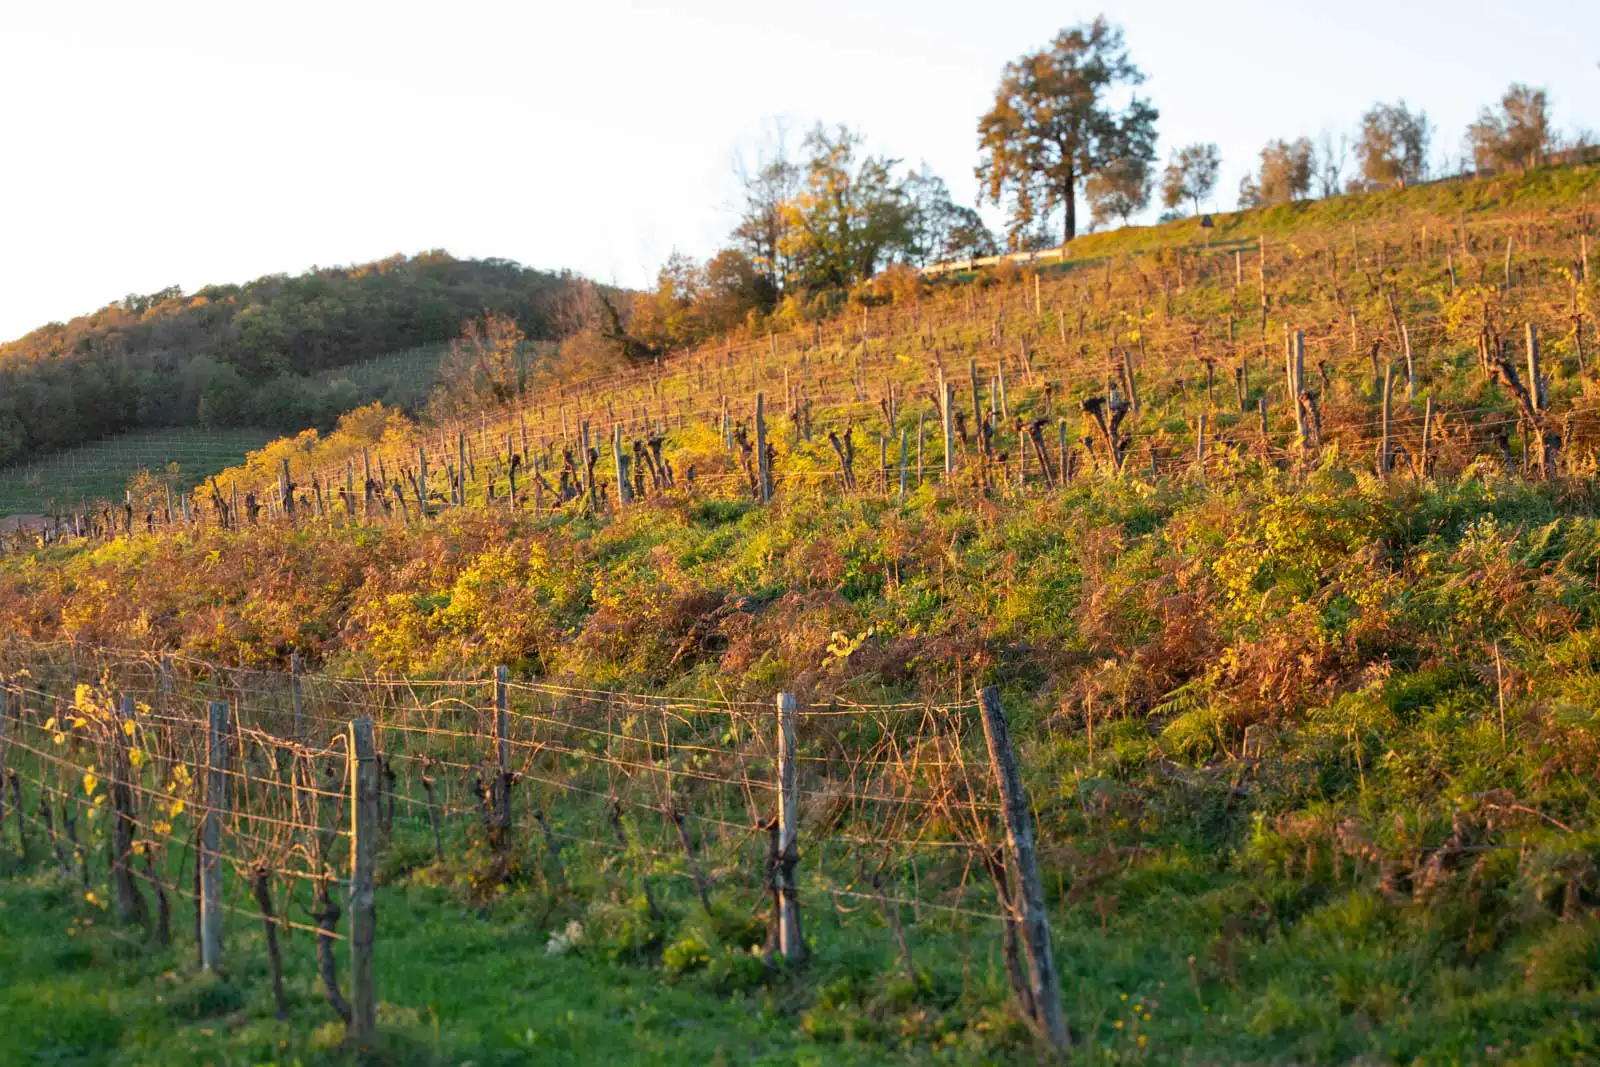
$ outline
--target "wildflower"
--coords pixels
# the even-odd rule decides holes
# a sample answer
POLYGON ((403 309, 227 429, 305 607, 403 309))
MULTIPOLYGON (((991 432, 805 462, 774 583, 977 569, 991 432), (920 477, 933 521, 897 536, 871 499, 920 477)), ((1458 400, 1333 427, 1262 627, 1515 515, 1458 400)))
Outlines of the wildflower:
POLYGON ((562 931, 552 934, 549 939, 546 950, 548 955, 564 955, 581 945, 584 937, 584 930, 580 922, 575 919, 570 921, 562 931))

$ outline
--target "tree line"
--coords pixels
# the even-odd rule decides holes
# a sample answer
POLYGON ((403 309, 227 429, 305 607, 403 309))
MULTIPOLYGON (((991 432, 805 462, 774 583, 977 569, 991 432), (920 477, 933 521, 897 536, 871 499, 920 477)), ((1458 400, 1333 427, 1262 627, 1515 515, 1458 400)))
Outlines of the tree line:
MULTIPOLYGON (((736 167, 742 195, 741 211, 724 247, 702 263, 675 252, 660 270, 654 289, 635 295, 627 308, 608 307, 609 325, 596 334, 632 359, 651 358, 743 326, 754 333, 773 317, 792 319, 833 307, 842 292, 872 299, 871 279, 886 267, 1015 251, 1054 248, 1077 237, 1086 205, 1090 230, 1143 213, 1158 192, 1166 220, 1201 209, 1214 196, 1222 159, 1217 144, 1202 142, 1177 147, 1158 173, 1156 154, 1158 109, 1137 91, 1146 77, 1131 56, 1122 29, 1102 17, 1063 30, 1045 47, 1021 56, 1004 67, 991 107, 977 119, 979 204, 1000 207, 1006 221, 1003 238, 991 233, 975 207, 955 204, 940 176, 867 150, 865 136, 846 127, 817 126, 805 135, 798 155, 789 154, 782 136, 751 166, 736 167)), ((1432 176, 1429 154, 1436 132, 1425 114, 1402 101, 1374 103, 1361 117, 1354 134, 1271 140, 1238 190, 1240 208, 1412 184, 1432 176)), ((1462 160, 1453 167, 1488 172, 1539 165, 1560 149, 1587 149, 1587 134, 1563 141, 1552 128, 1546 91, 1515 83, 1466 130, 1462 160)))
POLYGON ((251 425, 287 430, 330 424, 342 413, 381 396, 328 373, 367 359, 458 337, 466 324, 487 311, 510 318, 530 338, 555 339, 577 285, 571 276, 536 271, 505 260, 459 260, 441 251, 353 266, 312 270, 296 276, 272 275, 241 285, 212 285, 186 295, 177 286, 146 295, 132 295, 66 323, 51 323, 0 347, 0 465, 136 428, 251 425))

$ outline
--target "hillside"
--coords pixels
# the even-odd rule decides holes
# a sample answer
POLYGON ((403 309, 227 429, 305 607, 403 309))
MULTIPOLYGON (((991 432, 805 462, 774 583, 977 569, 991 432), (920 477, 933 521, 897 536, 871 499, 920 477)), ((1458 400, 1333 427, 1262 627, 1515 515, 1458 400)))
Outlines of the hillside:
POLYGON ((330 912, 316 887, 375 872, 379 1057, 386 1062, 1032 1063, 1047 1058, 1030 937, 1047 924, 1075 1063, 1577 1063, 1600 1058, 1600 718, 1600 520, 1593 197, 1600 168, 1571 167, 1281 208, 1083 238, 1063 267, 936 281, 891 271, 830 316, 789 303, 766 338, 720 341, 623 375, 543 383, 530 401, 437 427, 376 407, 265 447, 166 514, 163 500, 71 518, 88 536, 3 541, 0 669, 14 692, 15 830, 25 861, 0 888, 0 971, 0 1018, 0 1050, 35 1059, 105 1040, 134 1060, 347 1062, 314 956, 316 929, 355 939, 356 893, 330 912), (202 812, 226 818, 229 973, 197 976, 187 900, 202 812), (122 803, 148 843, 141 893, 175 900, 169 942, 139 948, 107 865, 72 862, 116 847, 105 818, 63 819, 122 803), (199 791, 214 700, 236 718, 232 798, 220 805, 199 791), (286 993, 274 998, 263 906, 311 931, 283 941, 286 993), (381 827, 370 869, 351 839, 366 797, 381 827), (992 685, 1010 732, 1002 744, 974 693, 992 685), (1014 748, 1026 804, 991 767, 1014 748), (1032 813, 1034 864, 1005 826, 1032 813), (126 735, 141 753, 137 773, 113 768, 126 735), (120 801, 103 779, 137 779, 120 801))
POLYGON ((573 279, 499 260, 458 260, 441 251, 353 266, 316 269, 294 276, 273 275, 240 285, 214 285, 186 294, 175 288, 122 300, 66 323, 53 323, 0 346, 0 466, 42 458, 45 454, 130 430, 200 426, 210 429, 256 426, 285 431, 312 424, 329 425, 340 413, 381 396, 357 385, 332 390, 325 376, 339 369, 456 338, 465 322, 490 310, 512 316, 531 340, 557 338, 559 304, 572 296, 573 279))

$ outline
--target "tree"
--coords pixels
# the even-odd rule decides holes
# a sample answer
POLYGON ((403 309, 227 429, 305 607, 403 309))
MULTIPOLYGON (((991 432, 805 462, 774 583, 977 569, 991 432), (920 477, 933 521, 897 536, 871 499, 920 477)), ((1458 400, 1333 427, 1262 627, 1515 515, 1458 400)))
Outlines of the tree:
POLYGON ((1317 185, 1317 195, 1322 198, 1336 195, 1341 191, 1344 169, 1348 158, 1349 146, 1348 138, 1341 132, 1336 141, 1331 130, 1324 129, 1319 135, 1313 154, 1313 175, 1317 185))
POLYGON ((1257 176, 1248 175, 1241 181, 1239 199, 1242 207, 1251 207, 1283 203, 1308 196, 1311 183, 1313 159, 1313 149, 1310 141, 1303 137, 1289 143, 1280 139, 1269 142, 1260 153, 1260 169, 1257 176))
POLYGON ((962 259, 994 254, 997 249, 992 235, 976 210, 953 202, 944 180, 931 172, 925 163, 921 170, 910 173, 903 184, 905 195, 912 212, 910 260, 919 265, 951 259, 962 259))
POLYGON ((1085 193, 1091 203, 1091 223, 1097 228, 1114 217, 1120 218, 1125 226, 1131 216, 1143 210, 1149 203, 1154 178, 1147 162, 1133 157, 1114 162, 1091 175, 1085 185, 1085 193))
POLYGON ((1394 104, 1376 103, 1362 116, 1360 138, 1356 145, 1356 154, 1360 165, 1362 178, 1369 186, 1382 187, 1397 186, 1402 188, 1421 180, 1426 173, 1428 147, 1432 132, 1425 111, 1411 112, 1402 100, 1394 104))
POLYGON ((954 207, 955 214, 947 233, 945 254, 947 258, 966 259, 996 255, 999 251, 998 242, 977 211, 964 205, 954 207))
POLYGON ((807 163, 802 191, 782 204, 783 233, 779 241, 779 253, 789 258, 791 277, 807 288, 844 288, 871 275, 894 254, 908 252, 913 242, 913 213, 902 185, 893 174, 898 161, 875 155, 860 155, 863 136, 842 126, 831 131, 819 124, 806 136, 807 163))
POLYGON ((1551 140, 1546 91, 1514 82, 1502 97, 1498 111, 1485 107, 1477 121, 1468 127, 1468 138, 1476 166, 1483 171, 1512 166, 1525 169, 1538 165, 1549 151, 1551 140))
POLYGON ((1156 108, 1135 94, 1121 111, 1114 110, 1107 99, 1115 88, 1140 85, 1145 79, 1124 48, 1122 31, 1102 17, 1060 32, 1049 48, 1020 57, 1006 66, 991 109, 978 120, 980 159, 976 174, 988 199, 997 205, 1008 200, 1011 240, 1063 210, 1065 241, 1071 241, 1077 233, 1077 191, 1089 178, 1119 160, 1139 160, 1147 164, 1154 160, 1156 108))
POLYGON ((760 152, 752 166, 747 166, 742 160, 736 161, 734 169, 743 191, 744 201, 739 222, 731 234, 734 244, 764 276, 775 293, 781 288, 787 272, 780 248, 784 230, 783 205, 800 191, 803 169, 788 157, 784 129, 781 125, 774 128, 771 148, 760 152))
POLYGON ((768 312, 776 302, 777 292, 764 272, 741 250, 729 248, 721 251, 706 262, 703 273, 704 282, 697 309, 701 332, 707 336, 733 328, 746 320, 751 311, 768 312))
POLYGON ((1162 196, 1164 207, 1177 210, 1185 201, 1193 203, 1195 215, 1200 213, 1200 201, 1210 196, 1215 187, 1220 167, 1220 152, 1215 143, 1196 143, 1188 146, 1174 153, 1163 175, 1162 184, 1162 196))
POLYGON ((471 410, 485 403, 503 403, 520 393, 525 383, 524 350, 525 335, 512 317, 490 311, 481 318, 469 321, 463 328, 460 337, 452 342, 440 369, 440 381, 432 402, 437 413, 448 416, 471 410))

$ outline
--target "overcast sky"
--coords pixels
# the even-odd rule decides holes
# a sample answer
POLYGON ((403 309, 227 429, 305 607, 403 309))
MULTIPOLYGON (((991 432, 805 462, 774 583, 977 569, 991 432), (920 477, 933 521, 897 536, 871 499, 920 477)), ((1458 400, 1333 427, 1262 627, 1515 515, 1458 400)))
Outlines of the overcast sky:
POLYGON ((1101 10, 1121 25, 1161 117, 1162 150, 1200 139, 1219 143, 1224 161, 1216 209, 1232 208, 1239 179, 1267 138, 1350 129, 1368 103, 1399 98, 1426 109, 1437 129, 1433 158, 1459 155, 1462 129, 1513 80, 1548 88, 1560 129, 1600 129, 1600 1, 1537 0, 1517 5, 1471 0, 1213 3, 1164 0, 1086 5, 1059 2, 751 3, 746 0, 388 3, 82 3, 0 4, 0 340, 138 294, 442 248, 461 256, 498 256, 627 285, 645 285, 673 248, 704 257, 729 229, 736 197, 730 162, 780 116, 797 132, 818 119, 857 126, 873 148, 943 174, 959 203, 974 201, 975 120, 989 102, 1004 63, 1101 10))

